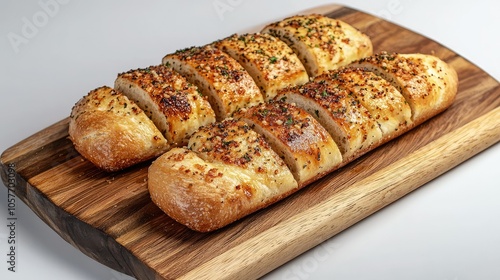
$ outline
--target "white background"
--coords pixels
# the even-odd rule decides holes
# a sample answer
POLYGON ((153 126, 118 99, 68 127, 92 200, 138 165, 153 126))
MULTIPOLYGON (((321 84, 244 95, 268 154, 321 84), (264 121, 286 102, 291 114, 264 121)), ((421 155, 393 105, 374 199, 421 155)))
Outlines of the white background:
MULTIPOLYGON (((64 0, 47 13, 37 1, 2 0, 0 4, 0 136, 0 152, 36 132, 68 116, 72 105, 90 90, 102 85, 112 85, 117 73, 159 63, 163 55, 181 48, 208 43, 236 32, 240 33, 309 8, 331 2, 318 0, 310 1, 220 0, 192 1, 88 1, 64 0), (230 9, 220 13, 213 7, 225 3, 230 9), (9 38, 16 34, 24 39, 13 44, 9 38), (22 26, 36 23, 35 28, 28 30, 22 26)), ((265 279, 434 279, 438 280, 500 279, 500 143, 491 148, 372 216, 267 275, 265 279)), ((498 80, 500 79, 499 1, 413 1, 409 0, 343 1, 338 2, 385 18, 440 42, 479 66, 498 80)), ((65 242, 18 200, 16 208, 18 220, 16 229, 17 255, 16 273, 7 271, 7 189, 0 186, 0 279, 89 279, 120 280, 129 278, 90 259, 65 242)))

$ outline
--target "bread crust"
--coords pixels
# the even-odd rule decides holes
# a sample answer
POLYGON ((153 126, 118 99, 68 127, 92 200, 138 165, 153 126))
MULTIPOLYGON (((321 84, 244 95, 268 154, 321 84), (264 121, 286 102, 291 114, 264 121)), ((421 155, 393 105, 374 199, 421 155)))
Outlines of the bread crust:
POLYGON ((84 157, 100 168, 110 172, 120 170, 155 157, 166 151, 169 147, 166 140, 142 110, 125 96, 109 87, 105 86, 92 90, 89 94, 78 101, 72 109, 69 126, 69 138, 74 144, 76 150, 84 157))

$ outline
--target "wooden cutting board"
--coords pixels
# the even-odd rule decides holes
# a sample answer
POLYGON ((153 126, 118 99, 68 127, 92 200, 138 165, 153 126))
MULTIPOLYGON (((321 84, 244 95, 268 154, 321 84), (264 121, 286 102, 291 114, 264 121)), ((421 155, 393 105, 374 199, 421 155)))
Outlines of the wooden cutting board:
POLYGON ((451 64, 458 72, 460 83, 456 101, 448 110, 404 135, 382 146, 286 199, 213 233, 204 234, 191 231, 169 218, 152 203, 147 192, 147 170, 149 163, 145 163, 121 172, 106 173, 97 169, 78 154, 67 137, 68 119, 63 120, 37 133, 5 151, 1 156, 2 178, 31 209, 63 238, 89 256, 110 267, 141 279, 218 279, 222 278, 235 279, 255 278, 263 275, 375 212, 490 146, 500 141, 500 84, 480 69, 444 46, 415 33, 373 16, 346 7, 330 6, 317 10, 331 17, 342 19, 371 36, 376 52, 384 50, 405 53, 419 52, 436 55, 451 64))

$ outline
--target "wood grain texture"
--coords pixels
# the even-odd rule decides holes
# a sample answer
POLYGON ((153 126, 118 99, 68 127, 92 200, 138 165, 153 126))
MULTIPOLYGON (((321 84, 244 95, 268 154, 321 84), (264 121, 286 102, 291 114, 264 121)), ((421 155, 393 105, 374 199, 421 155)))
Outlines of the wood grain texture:
POLYGON ((453 66, 458 72, 460 83, 456 101, 448 110, 398 138, 376 149, 282 201, 215 232, 206 234, 194 232, 170 219, 151 202, 147 190, 147 162, 120 172, 106 173, 97 169, 76 152, 67 137, 68 118, 37 133, 5 151, 1 156, 3 181, 7 182, 9 165, 14 164, 17 195, 43 220, 63 238, 89 256, 106 265, 140 279, 213 279, 225 276, 229 279, 259 277, 375 212, 490 146, 500 141, 500 84, 483 71, 444 46, 415 33, 375 17, 348 8, 338 7, 323 7, 316 11, 341 19, 367 33, 372 39, 376 52, 383 50, 405 53, 421 52, 436 55, 453 66))

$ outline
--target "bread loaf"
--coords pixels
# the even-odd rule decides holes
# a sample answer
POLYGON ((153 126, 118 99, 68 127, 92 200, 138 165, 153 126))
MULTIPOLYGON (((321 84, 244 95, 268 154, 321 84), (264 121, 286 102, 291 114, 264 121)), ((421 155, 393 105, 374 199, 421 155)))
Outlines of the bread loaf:
MULTIPOLYGON (((200 127, 232 116, 237 110, 259 104, 272 99, 281 88, 302 84, 308 81, 307 69, 297 57, 315 57, 317 51, 307 48, 291 48, 278 37, 278 26, 296 27, 299 33, 305 31, 312 39, 307 44, 317 43, 320 55, 314 64, 322 64, 322 71, 339 66, 355 58, 360 58, 371 52, 371 44, 368 37, 347 24, 319 15, 306 15, 293 17, 271 25, 264 29, 265 33, 236 35, 199 47, 191 47, 163 56, 162 65, 145 67, 120 73, 115 81, 114 88, 128 97, 128 102, 141 108, 163 135, 167 142, 164 149, 184 146, 193 132, 200 127), (321 45, 317 40, 323 38, 331 38, 321 45), (306 29, 297 27, 297 22, 304 25, 306 29), (333 56, 338 60, 330 61, 333 56)), ((94 155, 90 160, 90 154, 82 152, 83 156, 99 167, 115 165, 114 170, 120 166, 129 166, 114 161, 123 159, 107 156, 103 153, 94 155)), ((82 141, 76 136, 72 140, 79 151, 94 150, 101 145, 98 141, 82 141)), ((102 144, 127 141, 119 138, 128 135, 123 133, 117 134, 99 134, 102 144)), ((84 122, 73 122, 72 130, 84 130, 91 132, 84 122)), ((105 117, 110 118, 110 114, 115 113, 114 120, 119 122, 121 117, 118 111, 110 110, 105 117)), ((87 116, 97 118, 103 113, 97 112, 87 116)), ((122 155, 123 158, 134 158, 138 155, 122 155)))

